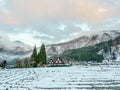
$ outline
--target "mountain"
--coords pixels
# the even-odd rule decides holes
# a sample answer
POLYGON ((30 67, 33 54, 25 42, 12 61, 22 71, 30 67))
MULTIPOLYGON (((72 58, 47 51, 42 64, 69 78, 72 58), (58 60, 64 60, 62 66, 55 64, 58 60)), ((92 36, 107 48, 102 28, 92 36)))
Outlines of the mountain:
POLYGON ((13 60, 17 58, 22 58, 26 56, 30 56, 30 55, 32 51, 31 47, 32 49, 32 47, 23 43, 20 41, 10 41, 8 37, 4 35, 0 34, 0 60, 5 60, 9 61, 13 60))
MULTIPOLYGON (((120 36, 120 30, 111 30, 107 31, 103 30, 105 31, 89 31, 80 33, 79 36, 73 37, 75 38, 67 42, 57 44, 47 45, 46 44, 46 48, 47 56, 50 57, 55 55, 58 54, 62 55, 62 57, 66 58, 66 56, 71 57, 71 58, 75 57, 73 55, 77 56, 79 55, 78 53, 85 55, 85 54, 89 56, 90 57, 92 55, 96 56, 96 59, 98 59, 98 57, 102 59, 103 59, 101 55, 97 55, 97 53, 102 52, 102 54, 104 57, 104 58, 108 56, 108 54, 105 54, 101 51, 107 47, 103 43, 111 40, 115 40, 114 39, 120 36), (90 53, 95 52, 92 54, 90 53), (87 53, 82 53, 85 52, 87 53), (86 48, 87 46, 87 50, 86 48), (95 47, 97 48, 94 48, 95 47)), ((10 41, 8 37, 4 35, 0 34, 0 60, 4 60, 4 59, 9 61, 14 60, 18 58, 23 58, 27 56, 28 58, 31 55, 32 51, 32 47, 23 43, 24 42, 18 41, 10 41)), ((112 52, 110 55, 113 54, 112 52)), ((39 52, 39 47, 38 50, 39 52)), ((80 58, 75 58, 78 59, 80 58)))
POLYGON ((106 30, 102 31, 89 31, 80 33, 80 35, 76 38, 67 42, 57 44, 47 45, 46 47, 47 55, 50 56, 53 54, 61 54, 66 51, 69 50, 76 49, 89 46, 92 46, 99 43, 113 39, 119 36, 120 36, 120 30, 111 30, 107 31, 109 30, 106 30))
POLYGON ((116 64, 114 63, 118 64, 119 63, 120 65, 120 36, 117 36, 116 38, 108 40, 108 41, 101 42, 92 46, 82 47, 83 48, 74 49, 66 51, 59 56, 63 58, 61 59, 66 59, 74 61, 87 61, 87 62, 91 61, 98 62, 102 62, 107 64, 109 63, 114 64, 112 63, 116 64))

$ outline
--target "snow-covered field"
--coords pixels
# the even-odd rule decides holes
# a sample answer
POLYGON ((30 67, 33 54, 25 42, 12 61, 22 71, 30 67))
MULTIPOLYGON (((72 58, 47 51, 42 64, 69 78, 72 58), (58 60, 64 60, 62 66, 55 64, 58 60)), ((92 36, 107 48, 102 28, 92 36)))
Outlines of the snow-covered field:
POLYGON ((64 67, 53 67, 37 68, 19 69, 12 69, 0 70, 0 90, 120 90, 120 65, 109 66, 105 65, 107 66, 82 66, 64 67))

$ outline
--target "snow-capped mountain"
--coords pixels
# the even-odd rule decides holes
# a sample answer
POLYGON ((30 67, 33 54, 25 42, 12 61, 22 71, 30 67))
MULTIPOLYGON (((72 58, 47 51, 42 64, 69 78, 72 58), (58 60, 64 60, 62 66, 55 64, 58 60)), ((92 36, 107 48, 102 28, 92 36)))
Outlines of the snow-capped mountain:
MULTIPOLYGON (((61 54, 65 51, 69 50, 76 49, 89 46, 94 46, 96 44, 106 41, 113 39, 119 36, 120 36, 120 30, 111 30, 107 31, 89 31, 80 33, 80 35, 76 37, 74 37, 74 39, 67 42, 57 44, 47 45, 46 46, 47 55, 49 56, 55 54, 61 54)), ((4 60, 2 59, 8 60, 12 60, 16 58, 26 57, 27 56, 29 57, 31 55, 33 47, 30 46, 25 44, 20 41, 10 41, 8 37, 4 35, 0 34, 0 60, 4 60)), ((39 51, 39 48, 38 49, 39 51)))
POLYGON ((68 50, 80 48, 88 46, 92 46, 98 43, 110 40, 110 39, 114 39, 115 37, 120 36, 120 30, 109 30, 109 31, 107 30, 105 31, 89 31, 80 33, 80 35, 76 38, 70 41, 64 43, 56 44, 48 45, 46 46, 47 50, 47 54, 49 55, 54 53, 54 54, 58 53, 59 54, 63 53, 63 52, 68 50))
POLYGON ((19 41, 10 41, 8 37, 5 35, 0 34, 0 60, 5 60, 3 59, 8 60, 12 60, 19 57, 19 58, 26 57, 24 56, 29 55, 29 52, 30 54, 32 50, 31 49, 32 47, 23 43, 19 41))
POLYGON ((102 54, 104 58, 103 63, 105 60, 105 63, 112 62, 112 64, 114 60, 115 62, 118 61, 120 62, 120 45, 119 44, 115 46, 111 46, 110 49, 108 49, 105 53, 104 49, 103 49, 98 52, 98 54, 102 54))

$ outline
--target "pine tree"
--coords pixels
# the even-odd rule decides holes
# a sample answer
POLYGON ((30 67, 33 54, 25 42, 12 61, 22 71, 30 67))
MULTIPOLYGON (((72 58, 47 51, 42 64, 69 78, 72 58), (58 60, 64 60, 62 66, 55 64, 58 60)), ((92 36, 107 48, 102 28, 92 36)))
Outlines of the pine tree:
POLYGON ((31 56, 31 66, 36 67, 37 65, 37 51, 36 46, 35 44, 32 55, 31 56))
POLYGON ((46 64, 47 64, 46 57, 46 53, 45 46, 46 45, 42 44, 39 52, 38 55, 37 59, 38 59, 39 64, 43 64, 41 65, 46 64))

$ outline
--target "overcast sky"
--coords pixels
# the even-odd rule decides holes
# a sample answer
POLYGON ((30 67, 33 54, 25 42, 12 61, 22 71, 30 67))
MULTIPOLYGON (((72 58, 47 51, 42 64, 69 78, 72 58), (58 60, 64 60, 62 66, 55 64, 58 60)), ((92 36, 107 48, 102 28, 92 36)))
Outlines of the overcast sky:
POLYGON ((72 38, 79 35, 81 31, 98 30, 120 30, 120 0, 0 0, 0 33, 7 34, 11 41, 12 40, 19 40, 25 43, 32 45, 36 44, 39 45, 42 43, 49 44, 67 41, 72 38))

